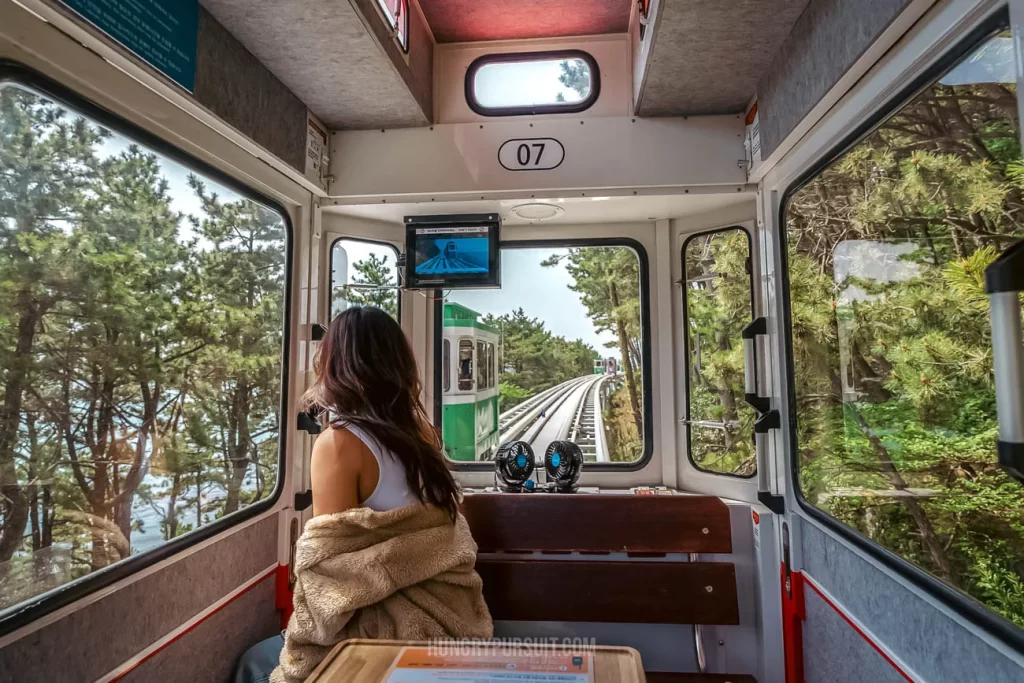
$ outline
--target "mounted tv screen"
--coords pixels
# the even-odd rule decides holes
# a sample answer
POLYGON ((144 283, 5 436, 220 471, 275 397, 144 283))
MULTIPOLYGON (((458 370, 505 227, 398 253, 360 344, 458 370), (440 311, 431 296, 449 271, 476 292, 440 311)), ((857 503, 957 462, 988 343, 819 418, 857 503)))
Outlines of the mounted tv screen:
POLYGON ((500 222, 496 214, 447 216, 418 216, 406 217, 406 270, 405 285, 407 289, 454 289, 500 287, 499 232, 500 222))

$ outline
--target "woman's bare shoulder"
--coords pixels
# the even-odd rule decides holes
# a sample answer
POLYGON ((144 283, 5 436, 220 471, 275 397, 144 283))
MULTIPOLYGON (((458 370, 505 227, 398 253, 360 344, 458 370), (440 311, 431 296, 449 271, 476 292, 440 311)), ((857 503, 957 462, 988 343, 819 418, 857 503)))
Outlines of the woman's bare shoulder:
POLYGON ((346 429, 332 426, 321 433, 314 444, 311 457, 310 480, 314 501, 314 515, 327 514, 342 511, 360 505, 359 482, 368 458, 373 459, 372 454, 361 439, 346 429))

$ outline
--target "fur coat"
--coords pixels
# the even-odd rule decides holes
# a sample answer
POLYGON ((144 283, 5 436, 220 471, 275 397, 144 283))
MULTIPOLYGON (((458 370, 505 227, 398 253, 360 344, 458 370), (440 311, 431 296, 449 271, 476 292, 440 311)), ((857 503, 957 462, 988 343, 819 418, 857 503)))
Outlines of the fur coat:
POLYGON ((477 548, 464 517, 460 513, 454 524, 445 511, 418 503, 407 507, 381 512, 362 507, 310 519, 297 542, 295 560, 294 612, 289 620, 279 666, 274 670, 270 683, 297 683, 307 678, 338 642, 350 638, 425 640, 437 638, 492 638, 492 621, 482 594, 482 580, 474 570, 477 548))

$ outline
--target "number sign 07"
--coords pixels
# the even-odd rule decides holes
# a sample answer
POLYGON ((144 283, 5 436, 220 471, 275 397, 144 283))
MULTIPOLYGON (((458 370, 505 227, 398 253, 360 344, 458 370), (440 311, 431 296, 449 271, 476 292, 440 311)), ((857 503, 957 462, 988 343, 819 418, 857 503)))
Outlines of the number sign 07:
POLYGON ((499 162, 505 170, 516 171, 541 170, 551 170, 561 165, 565 156, 565 149, 558 140, 551 138, 532 138, 530 139, 514 139, 504 142, 499 149, 498 156, 499 162))

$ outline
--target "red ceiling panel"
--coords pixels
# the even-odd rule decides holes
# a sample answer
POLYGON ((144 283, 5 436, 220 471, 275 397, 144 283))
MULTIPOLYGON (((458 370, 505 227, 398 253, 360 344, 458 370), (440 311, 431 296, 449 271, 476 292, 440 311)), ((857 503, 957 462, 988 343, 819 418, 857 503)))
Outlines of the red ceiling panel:
POLYGON ((421 7, 437 42, 442 43, 572 36, 627 32, 632 0, 420 0, 421 7))

